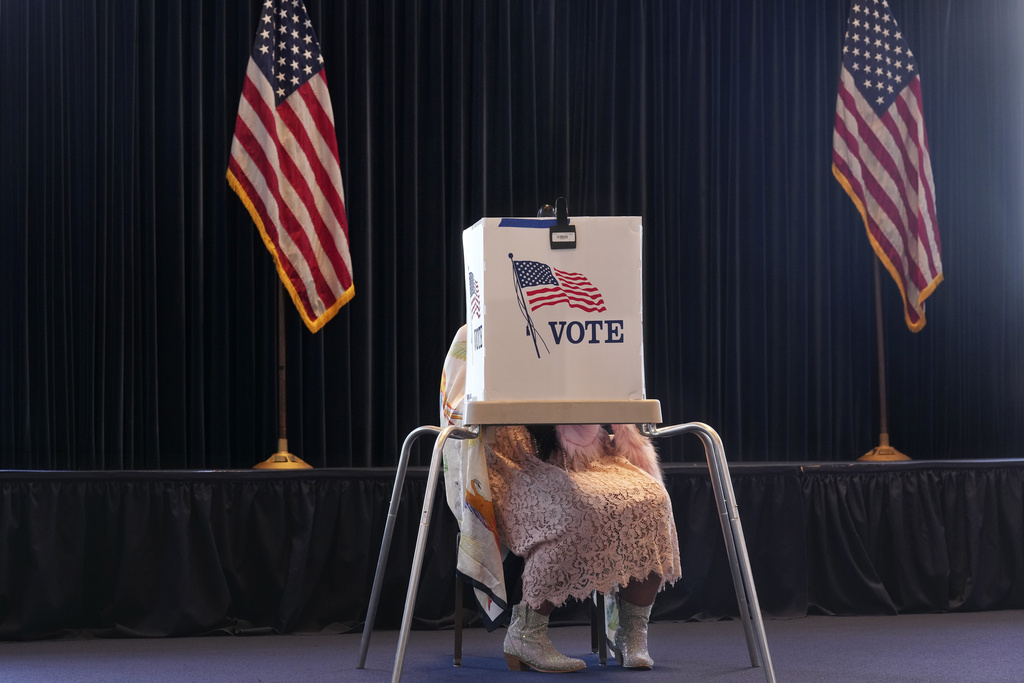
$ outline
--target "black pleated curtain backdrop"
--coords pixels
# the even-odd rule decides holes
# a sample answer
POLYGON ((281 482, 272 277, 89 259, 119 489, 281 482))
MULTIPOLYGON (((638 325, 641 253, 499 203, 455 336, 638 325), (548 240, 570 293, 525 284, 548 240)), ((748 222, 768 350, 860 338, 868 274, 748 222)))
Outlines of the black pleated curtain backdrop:
MULTIPOLYGON (((852 460, 878 444, 872 256, 860 218, 830 173, 831 134, 847 2, 678 1, 619 2, 307 0, 322 47, 336 116, 357 296, 317 335, 308 333, 293 310, 286 311, 290 449, 315 467, 392 466, 407 431, 437 421, 438 373, 450 339, 464 317, 461 230, 483 216, 534 215, 540 205, 565 195, 572 215, 642 215, 643 219, 647 395, 661 400, 666 422, 707 421, 722 433, 730 460, 852 460)), ((0 216, 0 467, 23 469, 247 469, 276 450, 275 326, 276 273, 248 215, 224 179, 241 84, 262 2, 1 0, 0 5, 0 216)), ((891 6, 920 64, 947 279, 928 302, 928 325, 916 336, 903 325, 898 291, 887 277, 883 283, 890 431, 894 445, 916 459, 1019 457, 1024 409, 1024 211, 1020 192, 1024 5, 1014 0, 891 1, 891 6)), ((666 461, 702 459, 698 444, 663 443, 666 461)))

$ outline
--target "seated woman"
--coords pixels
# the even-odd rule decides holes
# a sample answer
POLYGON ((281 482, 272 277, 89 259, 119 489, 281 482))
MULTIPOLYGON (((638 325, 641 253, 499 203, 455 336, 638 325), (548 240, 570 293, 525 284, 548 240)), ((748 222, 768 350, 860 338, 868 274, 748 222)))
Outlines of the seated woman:
MULTIPOLYGON (((619 585, 619 624, 614 643, 626 668, 649 669, 654 665, 647 648, 647 625, 656 593, 681 575, 678 542, 671 506, 652 444, 632 425, 613 425, 612 434, 598 425, 500 426, 486 430, 482 437, 497 537, 514 553, 524 559, 522 602, 514 606, 503 649, 509 669, 561 672, 585 668, 583 660, 565 656, 556 650, 547 635, 548 618, 553 609, 570 598, 587 599, 594 589, 608 594, 619 585)), ((442 413, 447 422, 460 411, 451 409, 462 396, 463 373, 457 362, 464 357, 465 328, 461 329, 452 346, 442 382, 442 413)))

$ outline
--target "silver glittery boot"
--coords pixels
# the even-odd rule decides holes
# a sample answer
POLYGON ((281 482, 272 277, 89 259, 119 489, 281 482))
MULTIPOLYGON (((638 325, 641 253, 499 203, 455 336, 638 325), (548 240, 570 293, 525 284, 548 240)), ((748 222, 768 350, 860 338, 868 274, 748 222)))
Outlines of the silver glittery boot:
POLYGON ((556 650, 547 635, 549 616, 540 614, 524 603, 513 606, 511 623, 507 631, 504 643, 505 660, 510 671, 525 671, 531 668, 543 672, 571 672, 585 668, 584 660, 567 657, 556 650))
POLYGON ((619 661, 623 667, 634 669, 652 669, 653 661, 649 655, 647 639, 649 619, 653 605, 643 606, 638 606, 620 598, 619 605, 619 626, 615 635, 615 649, 620 656, 619 661))

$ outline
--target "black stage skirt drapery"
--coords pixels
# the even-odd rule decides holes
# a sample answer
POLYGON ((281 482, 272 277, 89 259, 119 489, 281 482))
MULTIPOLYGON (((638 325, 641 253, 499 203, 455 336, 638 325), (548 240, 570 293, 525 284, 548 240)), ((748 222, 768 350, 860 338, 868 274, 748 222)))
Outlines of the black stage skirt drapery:
MULTIPOLYGON (((365 615, 394 479, 391 469, 329 469, 300 471, 136 472, 0 472, 0 638, 27 639, 74 635, 179 636, 217 632, 314 632, 359 629, 365 615)), ((732 465, 734 487, 761 606, 770 618, 798 617, 808 613, 881 614, 1024 608, 1024 461, 992 461, 827 465, 732 465)), ((665 471, 680 537, 684 577, 658 597, 654 619, 715 619, 738 615, 736 601, 706 466, 670 465, 665 471)), ((416 610, 417 628, 443 627, 452 624, 456 527, 442 496, 437 496, 416 610)), ((425 487, 426 471, 414 468, 405 481, 376 627, 396 628, 400 622, 425 487)), ((571 605, 556 612, 556 621, 580 619, 583 610, 571 605)), ((517 594, 514 558, 507 566, 512 600, 517 594)))

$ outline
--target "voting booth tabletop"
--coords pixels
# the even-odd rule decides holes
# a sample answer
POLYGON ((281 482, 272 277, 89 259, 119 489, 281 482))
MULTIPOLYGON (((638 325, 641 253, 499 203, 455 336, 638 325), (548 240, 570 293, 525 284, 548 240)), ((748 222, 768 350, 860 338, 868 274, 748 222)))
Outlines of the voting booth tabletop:
MULTIPOLYGON (((393 468, 263 471, 0 472, 0 640, 30 640, 76 636, 188 636, 215 633, 339 633, 360 631, 365 616, 395 475, 393 468)), ((831 463, 731 464, 732 478, 760 604, 768 619, 823 615, 879 615, 1024 609, 1024 459, 983 461, 914 461, 898 463, 831 463)), ((737 617, 738 611, 707 466, 696 463, 664 466, 680 540, 683 577, 657 597, 652 619, 709 621, 737 617)), ((435 504, 415 613, 414 629, 447 628, 453 623, 456 524, 445 504, 435 504)), ((377 630, 396 629, 400 622, 427 478, 425 468, 410 468, 405 480, 376 623, 377 630)), ((573 603, 556 610, 553 623, 586 623, 585 606, 573 603)), ((505 561, 513 601, 517 600, 517 557, 505 561)))

